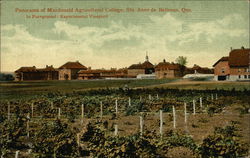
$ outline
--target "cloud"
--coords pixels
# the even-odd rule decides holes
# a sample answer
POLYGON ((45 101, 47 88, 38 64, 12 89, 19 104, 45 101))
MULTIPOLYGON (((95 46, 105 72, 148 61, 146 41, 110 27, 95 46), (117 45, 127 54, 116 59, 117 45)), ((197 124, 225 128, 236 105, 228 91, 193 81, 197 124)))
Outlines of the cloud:
MULTIPOLYGON (((8 71, 13 71, 21 66, 30 66, 35 65, 39 67, 43 67, 47 64, 53 64, 57 67, 66 62, 72 60, 79 60, 87 66, 91 66, 95 68, 99 68, 104 67, 108 68, 113 67, 124 67, 137 62, 142 61, 146 51, 150 53, 153 63, 157 63, 164 58, 168 60, 174 61, 177 56, 181 55, 188 56, 194 65, 194 60, 202 56, 212 54, 203 50, 197 51, 193 51, 192 54, 187 54, 183 48, 192 45, 192 47, 198 46, 205 42, 216 47, 220 47, 215 41, 221 38, 229 38, 233 40, 237 40, 242 37, 246 37, 248 32, 247 26, 236 25, 244 21, 241 15, 237 14, 228 15, 223 18, 205 22, 187 22, 169 13, 162 16, 149 16, 149 23, 137 25, 131 23, 126 25, 121 21, 111 21, 109 25, 105 27, 89 26, 80 27, 80 26, 71 24, 65 21, 56 21, 51 29, 46 31, 60 37, 66 37, 61 39, 45 39, 32 35, 24 25, 3 25, 1 29, 2 35, 2 69, 8 71)), ((207 62, 204 66, 209 66, 213 64, 207 62)), ((200 63, 198 59, 196 64, 204 64, 204 62, 200 63)), ((219 59, 220 54, 216 55, 219 59)))

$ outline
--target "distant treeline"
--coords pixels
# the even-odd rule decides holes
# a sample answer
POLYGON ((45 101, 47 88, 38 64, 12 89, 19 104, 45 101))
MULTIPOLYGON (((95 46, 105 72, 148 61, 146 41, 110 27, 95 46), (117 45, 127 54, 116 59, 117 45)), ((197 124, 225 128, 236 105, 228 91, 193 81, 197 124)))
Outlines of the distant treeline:
POLYGON ((0 73, 0 81, 13 81, 14 80, 14 76, 11 74, 4 73, 0 73))

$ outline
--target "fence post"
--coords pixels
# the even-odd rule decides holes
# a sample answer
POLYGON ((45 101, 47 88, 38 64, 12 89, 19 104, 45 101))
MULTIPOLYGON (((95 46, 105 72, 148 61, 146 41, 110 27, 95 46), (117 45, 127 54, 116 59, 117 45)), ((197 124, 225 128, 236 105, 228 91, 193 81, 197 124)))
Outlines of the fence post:
POLYGON ((10 120, 10 103, 8 103, 8 120, 10 120))
POLYGON ((176 107, 172 106, 173 110, 173 127, 175 130, 176 126, 176 113, 175 108, 176 107))
POLYGON ((211 94, 211 99, 213 102, 214 99, 213 94, 211 94))
POLYGON ((100 105, 100 116, 102 120, 103 114, 103 105, 101 100, 100 105))
POLYGON ((117 136, 118 134, 118 125, 116 123, 114 126, 115 130, 114 131, 114 135, 117 136))
POLYGON ((153 99, 152 98, 151 94, 149 94, 149 100, 153 99))
POLYGON ((77 133, 77 145, 80 146, 80 133, 77 133))
POLYGON ((156 97, 158 101, 159 98, 159 95, 157 93, 156 97))
POLYGON ((203 105, 202 101, 202 97, 200 97, 200 105, 201 109, 203 106, 202 103, 203 105))
POLYGON ((33 116, 34 112, 34 103, 32 101, 31 108, 31 116, 33 119, 34 114, 33 116))
POLYGON ((116 115, 118 114, 118 100, 116 98, 115 103, 116 115))
POLYGON ((60 120, 61 114, 61 108, 58 108, 58 117, 60 120))
POLYGON ((161 109, 160 112, 160 134, 162 138, 163 132, 163 113, 161 109))
POLYGON ((30 114, 28 112, 27 119, 27 130, 26 128, 27 132, 27 136, 29 139, 29 134, 30 136, 29 131, 29 124, 30 114))
POLYGON ((129 106, 131 106, 131 98, 129 96, 128 105, 129 106))
POLYGON ((217 92, 215 95, 215 99, 217 100, 218 98, 217 92))
POLYGON ((82 104, 81 107, 81 116, 83 120, 84 117, 84 104, 82 104))
POLYGON ((195 116, 196 112, 196 107, 195 100, 193 100, 193 113, 195 116))
POLYGON ((15 158, 18 158, 19 154, 20 151, 18 149, 15 153, 15 158))
POLYGON ((143 135, 143 117, 141 116, 139 116, 140 120, 140 135, 143 135))
POLYGON ((184 122, 187 123, 187 105, 188 104, 184 103, 184 122))
POLYGON ((142 96, 140 96, 140 103, 142 100, 142 96))
POLYGON ((53 105, 53 101, 51 101, 51 109, 55 108, 54 107, 53 105))

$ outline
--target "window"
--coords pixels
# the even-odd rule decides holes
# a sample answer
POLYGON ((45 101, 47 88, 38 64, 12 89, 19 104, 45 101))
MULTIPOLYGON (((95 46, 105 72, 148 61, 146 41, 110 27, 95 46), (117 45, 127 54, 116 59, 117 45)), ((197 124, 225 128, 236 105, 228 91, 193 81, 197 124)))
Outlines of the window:
POLYGON ((247 75, 244 75, 244 78, 247 79, 247 75))
POLYGON ((239 75, 238 77, 240 80, 241 76, 241 75, 239 75))
POLYGON ((225 73, 225 71, 223 67, 221 70, 222 73, 225 73))
POLYGON ((250 75, 248 75, 249 80, 250 79, 250 75))

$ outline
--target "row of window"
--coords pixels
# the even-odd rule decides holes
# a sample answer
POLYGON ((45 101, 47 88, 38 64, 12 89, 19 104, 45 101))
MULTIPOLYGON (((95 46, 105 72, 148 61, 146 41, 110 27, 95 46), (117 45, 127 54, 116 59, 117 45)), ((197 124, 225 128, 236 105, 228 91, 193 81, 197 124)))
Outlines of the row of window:
POLYGON ((244 79, 242 78, 246 79, 250 79, 250 75, 239 75, 238 78, 241 79, 241 78, 244 79))
MULTIPOLYGON (((238 69, 238 72, 246 72, 250 72, 250 69, 248 68, 244 69, 238 69), (243 70, 244 71, 242 71, 242 70, 243 70)), ((225 69, 223 67, 221 70, 221 73, 225 73, 225 69)))

